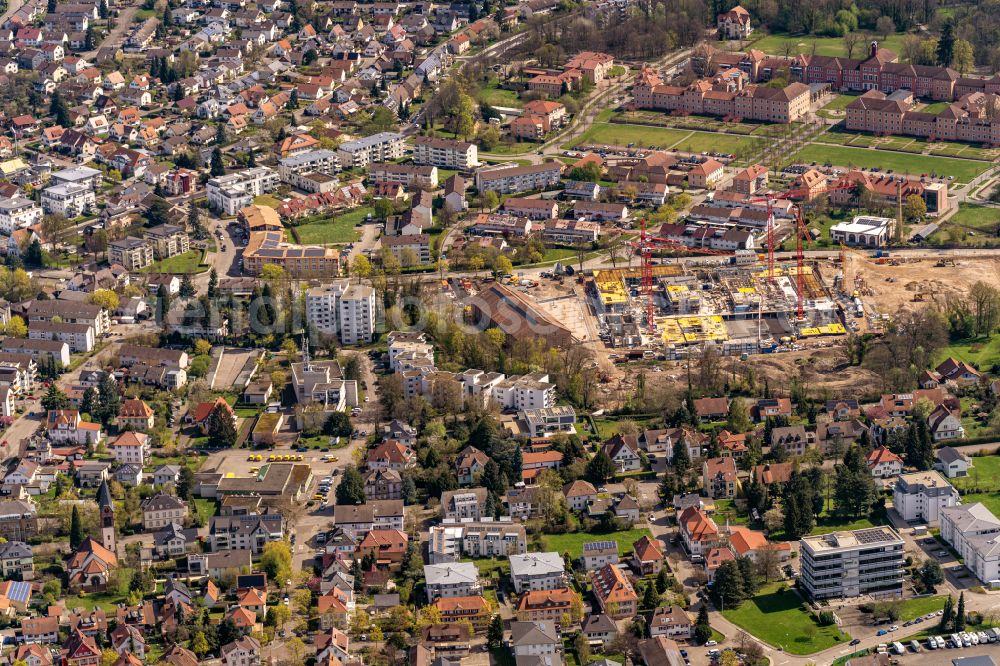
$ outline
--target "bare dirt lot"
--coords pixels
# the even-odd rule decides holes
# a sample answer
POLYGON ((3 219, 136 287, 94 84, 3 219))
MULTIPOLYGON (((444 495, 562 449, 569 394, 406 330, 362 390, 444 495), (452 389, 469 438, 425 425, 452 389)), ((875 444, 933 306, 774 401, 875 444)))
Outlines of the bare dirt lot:
POLYGON ((866 286, 874 292, 873 301, 880 312, 893 313, 921 308, 931 303, 943 306, 956 297, 964 297, 973 283, 981 280, 993 284, 1000 282, 1000 259, 987 258, 965 259, 956 260, 953 266, 936 266, 934 260, 910 260, 894 265, 889 263, 879 264, 853 254, 848 256, 848 279, 852 281, 859 272, 866 282, 866 286))

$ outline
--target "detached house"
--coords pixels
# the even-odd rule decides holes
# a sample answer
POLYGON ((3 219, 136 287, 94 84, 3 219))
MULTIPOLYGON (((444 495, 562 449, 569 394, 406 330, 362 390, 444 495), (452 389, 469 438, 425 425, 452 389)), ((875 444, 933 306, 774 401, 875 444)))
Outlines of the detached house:
POLYGON ((703 466, 703 479, 704 489, 708 496, 715 499, 735 499, 739 485, 735 460, 731 457, 722 457, 720 458, 711 458, 704 461, 703 466))
POLYGON ((946 446, 936 450, 936 461, 933 467, 941 472, 947 478, 955 478, 968 476, 968 470, 974 465, 968 456, 949 446, 946 446))
POLYGON ((960 439, 965 437, 965 431, 962 425, 960 410, 953 410, 942 404, 936 407, 928 417, 928 425, 934 440, 939 441, 954 439, 960 439))
POLYGON ((616 434, 602 446, 604 452, 610 457, 618 472, 627 472, 638 471, 642 469, 642 461, 639 451, 638 437, 634 435, 626 435, 616 434))
POLYGON ((884 446, 880 446, 867 455, 867 464, 873 477, 880 478, 889 478, 899 475, 902 471, 902 459, 884 446))

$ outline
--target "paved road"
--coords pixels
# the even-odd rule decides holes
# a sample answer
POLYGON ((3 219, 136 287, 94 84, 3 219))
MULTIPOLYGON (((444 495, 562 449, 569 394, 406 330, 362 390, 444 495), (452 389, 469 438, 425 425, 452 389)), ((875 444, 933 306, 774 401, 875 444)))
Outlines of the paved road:
MULTIPOLYGON (((115 26, 102 40, 96 49, 81 54, 82 57, 88 60, 94 58, 100 49, 106 47, 117 47, 123 45, 126 35, 132 30, 134 17, 140 8, 140 4, 133 4, 122 9, 118 17, 115 18, 115 26)), ((157 21, 160 19, 152 19, 157 21)))

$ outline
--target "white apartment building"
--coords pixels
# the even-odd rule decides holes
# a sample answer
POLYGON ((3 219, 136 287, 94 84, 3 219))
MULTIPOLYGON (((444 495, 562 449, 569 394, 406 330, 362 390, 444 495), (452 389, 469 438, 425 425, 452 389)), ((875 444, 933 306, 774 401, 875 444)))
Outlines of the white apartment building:
POLYGON ((0 232, 8 236, 18 229, 25 228, 41 221, 43 214, 42 209, 33 201, 22 196, 17 196, 0 200, 0 232))
POLYGON ((338 318, 338 303, 342 294, 346 291, 349 284, 349 280, 339 280, 327 285, 308 289, 306 293, 306 308, 307 322, 319 332, 328 335, 335 335, 339 332, 338 318))
POLYGON ((239 172, 225 175, 210 179, 207 184, 206 189, 209 205, 212 209, 231 216, 236 214, 240 209, 252 204, 254 197, 276 190, 280 182, 279 174, 267 167, 257 167, 239 172))
POLYGON ((549 374, 542 372, 536 372, 521 376, 511 376, 494 384, 491 392, 492 398, 501 408, 513 410, 540 409, 555 407, 556 389, 555 384, 550 382, 549 374))
POLYGON ((905 521, 920 521, 929 525, 938 525, 941 509, 954 506, 960 503, 958 492, 939 472, 932 470, 899 475, 893 490, 894 509, 905 521))
POLYGON ((279 161, 279 172, 282 182, 290 182, 291 175, 301 175, 307 173, 320 173, 332 176, 340 171, 340 163, 337 153, 331 150, 319 149, 284 158, 279 161))
POLYGON ((139 270, 148 266, 154 262, 154 255, 152 245, 144 240, 130 236, 123 239, 112 241, 108 243, 109 262, 120 264, 130 271, 139 270))
POLYGON ((561 164, 556 162, 549 162, 540 164, 480 170, 476 172, 476 185, 479 192, 493 191, 499 194, 523 192, 554 187, 560 183, 561 175, 561 164))
POLYGON ((814 599, 851 598, 863 595, 882 596, 897 596, 901 594, 904 574, 904 541, 891 527, 883 526, 861 530, 838 532, 820 536, 804 537, 800 542, 801 568, 800 582, 814 599))
POLYGON ((41 206, 46 213, 60 214, 67 218, 73 218, 86 212, 96 205, 96 196, 94 190, 89 186, 77 183, 66 183, 45 188, 41 194, 41 206))
POLYGON ((371 163, 389 161, 401 158, 404 152, 404 136, 398 133, 388 132, 383 132, 341 144, 338 148, 337 153, 340 163, 345 168, 365 168, 371 163))
POLYGON ((426 588, 427 600, 431 603, 440 598, 447 598, 482 595, 482 587, 478 577, 478 569, 474 563, 452 563, 424 565, 424 573, 426 588))
POLYGON ((399 184, 406 188, 424 187, 429 188, 436 188, 438 184, 438 172, 436 166, 405 164, 399 164, 391 163, 374 163, 368 166, 368 177, 371 182, 378 183, 390 183, 399 184))
POLYGON ((394 372, 400 372, 414 366, 434 368, 434 352, 433 345, 427 343, 427 337, 422 333, 393 331, 387 336, 390 370, 394 372))
POLYGON ((456 380, 460 382, 462 386, 463 397, 467 401, 471 400, 485 406, 493 398, 493 392, 496 386, 503 382, 506 378, 503 373, 493 372, 487 372, 477 369, 468 369, 460 375, 456 376, 456 380))
POLYGON ((103 173, 99 170, 84 166, 78 166, 57 171, 52 173, 50 179, 51 184, 55 185, 64 184, 70 184, 83 185, 95 190, 99 187, 103 179, 103 173))
POLYGON ((339 308, 338 313, 340 332, 340 339, 343 344, 359 344, 371 341, 375 331, 375 292, 371 286, 354 284, 349 286, 339 300, 339 308))
POLYGON ((476 144, 449 139, 417 136, 413 141, 413 161, 417 164, 434 166, 462 171, 468 171, 478 165, 478 149, 476 144))
POLYGON ((563 405, 546 408, 519 410, 518 417, 530 437, 543 437, 553 433, 562 432, 575 433, 576 414, 574 409, 569 406, 563 405))
POLYGON ((525 591, 532 590, 538 591, 551 590, 566 587, 567 581, 564 562, 561 555, 556 552, 535 552, 518 555, 511 555, 509 559, 511 568, 511 578, 515 591, 519 594, 525 591))
POLYGON ((506 516, 496 520, 487 517, 480 520, 460 519, 446 519, 439 525, 431 526, 428 547, 429 560, 431 564, 440 564, 458 561, 463 558, 477 558, 506 557, 527 553, 527 540, 525 527, 521 523, 513 522, 512 518, 506 516))
POLYGON ((601 541, 585 543, 583 547, 581 560, 585 571, 595 571, 609 564, 617 565, 619 561, 619 551, 617 541, 601 541))
POLYGON ((1000 521, 982 502, 969 505, 959 505, 940 509, 940 523, 941 537, 954 548, 964 560, 966 566, 985 584, 1000 580, 1000 521))
POLYGON ((44 340, 53 340, 65 342, 72 352, 89 352, 93 349, 95 342, 94 330, 91 325, 82 323, 65 323, 45 321, 33 322, 28 333, 29 339, 44 340))

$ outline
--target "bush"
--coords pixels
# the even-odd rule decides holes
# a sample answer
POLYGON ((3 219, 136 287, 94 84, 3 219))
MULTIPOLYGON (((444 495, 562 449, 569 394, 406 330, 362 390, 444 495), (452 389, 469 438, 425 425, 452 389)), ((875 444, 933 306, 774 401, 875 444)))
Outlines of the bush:
POLYGON ((835 614, 831 611, 821 611, 818 616, 818 622, 820 626, 830 626, 835 624, 835 614))

